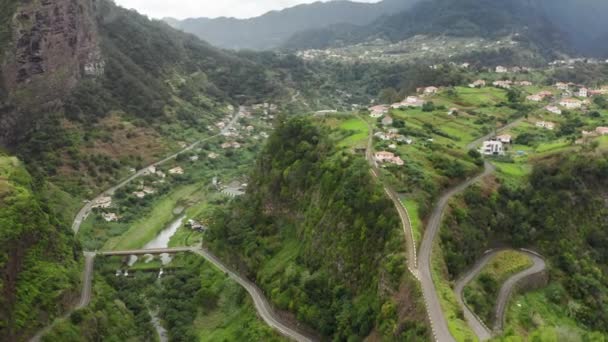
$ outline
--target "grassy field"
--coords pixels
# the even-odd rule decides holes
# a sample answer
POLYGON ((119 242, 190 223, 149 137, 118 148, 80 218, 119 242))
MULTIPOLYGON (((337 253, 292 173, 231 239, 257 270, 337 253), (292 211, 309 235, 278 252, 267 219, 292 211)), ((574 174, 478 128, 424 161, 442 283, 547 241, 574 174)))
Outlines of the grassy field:
POLYGON ((200 185, 194 184, 181 187, 172 192, 168 195, 156 201, 150 215, 137 221, 123 234, 117 237, 112 238, 105 243, 104 250, 120 250, 140 248, 153 238, 175 218, 173 211, 180 201, 186 200, 200 190, 200 185))
POLYGON ((577 326, 574 319, 570 317, 570 310, 575 309, 567 304, 562 303, 560 299, 565 290, 558 284, 553 284, 541 290, 515 296, 507 312, 507 324, 502 335, 493 341, 515 342, 532 341, 599 341, 608 341, 608 336, 595 332, 590 332, 585 327, 577 326))
POLYGON ((464 296, 467 303, 478 316, 483 319, 488 326, 493 325, 494 315, 494 309, 499 290, 503 283, 511 276, 532 266, 533 262, 528 255, 515 251, 503 251, 495 255, 474 280, 464 288, 464 296))
POLYGON ((366 122, 358 118, 354 118, 343 122, 339 125, 340 129, 350 133, 348 137, 339 142, 339 146, 352 147, 366 147, 368 135, 370 131, 366 122))

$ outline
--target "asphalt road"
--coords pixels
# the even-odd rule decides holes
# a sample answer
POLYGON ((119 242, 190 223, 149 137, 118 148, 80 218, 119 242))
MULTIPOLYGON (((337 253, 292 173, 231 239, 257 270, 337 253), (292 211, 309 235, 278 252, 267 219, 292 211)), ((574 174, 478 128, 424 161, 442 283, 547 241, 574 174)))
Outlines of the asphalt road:
POLYGON ((200 255, 213 264, 243 287, 250 295, 254 302, 255 308, 262 319, 271 327, 287 338, 300 342, 305 342, 314 341, 314 338, 307 336, 288 323, 283 321, 278 317, 277 317, 268 301, 262 292, 257 286, 229 268, 207 250, 195 248, 191 250, 196 254, 200 255))
POLYGON ((527 254, 534 263, 531 267, 510 277, 501 287, 497 300, 494 314, 496 318, 496 323, 491 331, 482 321, 465 303, 463 293, 465 287, 478 276, 478 275, 494 256, 500 252, 509 249, 497 249, 486 252, 480 260, 456 282, 455 291, 459 302, 464 312, 467 323, 477 336, 480 341, 485 341, 491 339, 494 335, 502 330, 507 305, 512 293, 519 281, 537 273, 544 271, 546 268, 546 263, 540 256, 535 253, 523 250, 517 251, 527 254))
POLYGON ((441 197, 435 206, 428 222, 421 245, 418 260, 419 264, 420 278, 425 299, 427 303, 428 313, 432 322, 435 336, 438 341, 455 341, 449 330, 447 322, 443 313, 432 276, 431 265, 432 250, 435 240, 440 228, 442 218, 446 208, 451 198, 460 193, 470 186, 493 172, 494 168, 491 164, 486 162, 484 172, 473 178, 469 179, 445 193, 441 197))
POLYGON ((81 225, 86 219, 91 212, 95 202, 102 197, 113 195, 115 191, 123 187, 134 180, 146 174, 149 167, 153 166, 156 167, 176 158, 178 156, 192 150, 202 143, 218 137, 230 130, 230 129, 236 122, 245 108, 241 106, 235 114, 229 124, 217 134, 198 141, 192 144, 180 151, 173 154, 142 169, 131 175, 113 187, 105 191, 83 206, 74 219, 72 227, 74 234, 78 234, 81 225))
MULTIPOLYGON (((93 269, 95 254, 93 253, 85 252, 85 268, 83 272, 83 279, 82 281, 83 287, 81 291, 81 297, 77 306, 73 309, 64 314, 60 319, 66 319, 70 316, 73 311, 86 307, 90 303, 92 295, 92 287, 93 269)), ((57 319, 51 323, 51 324, 40 331, 33 337, 30 340, 30 342, 39 342, 43 336, 49 332, 59 319, 57 319)))

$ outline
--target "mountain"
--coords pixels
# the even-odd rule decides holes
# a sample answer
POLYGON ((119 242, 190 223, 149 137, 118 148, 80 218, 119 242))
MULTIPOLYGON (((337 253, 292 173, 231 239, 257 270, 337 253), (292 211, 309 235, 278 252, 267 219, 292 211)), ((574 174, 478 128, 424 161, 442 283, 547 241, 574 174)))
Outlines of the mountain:
POLYGON ((277 308, 294 313, 299 321, 308 325, 325 337, 318 340, 359 341, 374 333, 376 340, 391 341, 428 341, 430 330, 426 327, 423 303, 415 299, 421 297, 404 266, 402 235, 397 212, 382 188, 371 176, 364 158, 338 148, 329 131, 318 126, 309 118, 297 117, 280 121, 260 155, 251 175, 247 195, 233 202, 227 209, 218 210, 208 235, 212 249, 239 267, 241 272, 257 283, 268 294, 277 308))
POLYGON ((515 40, 537 48, 546 55, 550 55, 554 52, 594 53, 601 51, 597 48, 593 48, 593 43, 606 34, 608 27, 600 14, 608 12, 608 4, 595 0, 587 0, 583 3, 571 0, 550 1, 546 0, 515 0, 501 1, 483 0, 479 1, 467 0, 430 0, 421 2, 399 13, 382 17, 367 25, 337 25, 295 34, 283 47, 293 49, 319 49, 331 47, 352 45, 380 38, 393 42, 404 40, 417 35, 496 38, 515 36, 515 40), (580 23, 589 21, 589 25, 580 25, 580 23))
POLYGON ((410 7, 419 0, 387 0, 373 4, 339 0, 340 1, 318 2, 297 6, 280 11, 273 11, 256 18, 246 19, 224 18, 211 19, 207 18, 193 18, 180 21, 170 18, 163 19, 169 24, 186 32, 192 33, 216 46, 231 49, 246 49, 263 50, 276 48, 295 33, 308 30, 325 27, 336 24, 368 24, 383 15, 397 12, 410 7))
MULTIPOLYGON (((61 183, 69 184, 72 193, 80 197, 85 189, 101 189, 124 175, 125 170, 156 159, 178 141, 194 140, 197 134, 209 134, 208 126, 228 111, 228 105, 264 102, 287 96, 290 82, 287 74, 279 64, 270 72, 268 67, 245 56, 217 49, 193 36, 173 29, 163 22, 150 20, 132 11, 125 10, 106 0, 88 0, 43 2, 31 6, 12 0, 6 1, 0 18, 4 24, 0 36, 0 61, 2 77, 0 89, 0 144, 17 154, 34 170, 61 183), (96 166, 88 161, 89 155, 123 161, 110 168, 96 166), (112 131, 112 138, 99 139, 99 132, 112 131), (115 149, 116 144, 123 146, 139 145, 138 149, 115 149), (171 125, 183 128, 174 130, 171 125)), ((269 54, 260 59, 281 61, 280 57, 269 54)))
MULTIPOLYGON (((129 169, 141 167, 178 148, 177 141, 192 141, 214 134, 208 127, 234 110, 228 106, 269 101, 286 96, 289 82, 279 65, 271 71, 265 66, 240 55, 219 50, 193 36, 173 29, 161 21, 154 21, 105 0, 62 0, 29 2, 6 0, 0 2, 0 173, 0 334, 8 341, 22 341, 73 305, 81 272, 81 249, 69 228, 74 215, 84 200, 116 183, 130 173, 129 169)), ((263 58, 275 60, 271 53, 263 58)))

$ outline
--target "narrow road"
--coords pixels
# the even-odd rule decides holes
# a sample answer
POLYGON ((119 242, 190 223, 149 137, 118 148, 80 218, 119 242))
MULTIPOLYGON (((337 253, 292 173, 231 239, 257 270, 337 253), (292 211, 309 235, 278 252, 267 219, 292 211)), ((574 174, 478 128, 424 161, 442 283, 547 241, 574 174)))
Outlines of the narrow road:
POLYGON ((409 215, 406 209, 401 202, 397 193, 389 187, 385 186, 380 177, 381 172, 374 158, 373 139, 374 129, 366 120, 359 115, 357 115, 358 118, 366 123, 369 131, 366 153, 366 159, 370 166, 372 176, 378 180, 383 186, 386 193, 393 202, 398 212, 403 228, 406 241, 406 248, 408 268, 413 273, 415 277, 418 277, 417 266, 417 258, 416 245, 409 215))
POLYGON ((204 142, 216 138, 229 131, 234 125, 245 109, 242 105, 235 114, 230 122, 217 134, 198 141, 177 152, 138 171, 111 188, 105 191, 83 206, 74 219, 72 227, 74 234, 78 234, 81 226, 91 212, 94 203, 102 197, 113 195, 116 191, 138 178, 146 174, 149 168, 153 166, 156 167, 176 158, 178 156, 192 150, 204 142))
POLYGON ((62 316, 60 318, 56 318, 52 323, 40 331, 33 337, 28 341, 33 342, 37 342, 41 341, 42 337, 48 333, 56 323, 60 320, 67 319, 71 315, 73 311, 86 307, 90 303, 92 295, 92 286, 93 270, 95 254, 93 253, 85 252, 85 268, 83 272, 83 277, 82 281, 83 287, 81 291, 81 297, 78 303, 74 309, 70 310, 62 316))
POLYGON ((198 248, 195 248, 191 251, 203 257, 214 265, 223 272, 227 274, 247 291, 250 295, 254 302, 255 307, 258 313, 267 324, 284 336, 298 342, 307 342, 314 341, 314 338, 306 336, 298 331, 298 329, 290 324, 283 321, 275 314, 269 302, 265 297, 262 291, 257 286, 229 268, 207 250, 198 248))
POLYGON ((496 249, 488 252, 468 271, 456 282, 455 291, 459 302, 463 310, 468 324, 475 333, 480 341, 485 341, 490 339, 496 334, 502 330, 505 317, 506 307, 516 285, 522 280, 530 276, 537 274, 546 270, 546 263, 538 254, 523 250, 517 250, 526 254, 532 259, 533 265, 525 270, 511 276, 501 287, 497 300, 494 315, 496 321, 492 332, 483 322, 469 307, 465 302, 463 293, 466 286, 477 277, 482 270, 491 260, 498 253, 508 249, 496 249))
POLYGON ((451 198, 460 193, 476 182, 489 175, 494 171, 494 167, 490 163, 486 162, 484 172, 475 177, 470 179, 446 192, 439 200, 435 206, 428 222, 421 245, 419 255, 419 262, 420 280, 422 284, 423 293, 427 304, 428 313, 432 322, 435 336, 438 341, 455 341, 449 330, 447 322, 443 313, 432 275, 431 269, 432 265, 431 259, 433 246, 437 235, 440 229, 441 221, 445 210, 451 198))

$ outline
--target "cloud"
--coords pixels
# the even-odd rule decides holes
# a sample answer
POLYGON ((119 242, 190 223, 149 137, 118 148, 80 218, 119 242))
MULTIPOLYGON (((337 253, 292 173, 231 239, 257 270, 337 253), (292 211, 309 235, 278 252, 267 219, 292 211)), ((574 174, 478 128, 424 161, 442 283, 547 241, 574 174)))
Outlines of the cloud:
MULTIPOLYGON (((272 10, 278 10, 304 3, 311 3, 316 0, 173 0, 169 1, 165 0, 114 0, 117 4, 130 9, 135 9, 139 12, 154 18, 172 17, 180 19, 195 17, 208 17, 212 18, 224 16, 242 18, 246 18, 258 16, 272 10)), ((377 2, 374 0, 356 0, 360 2, 377 2)))

